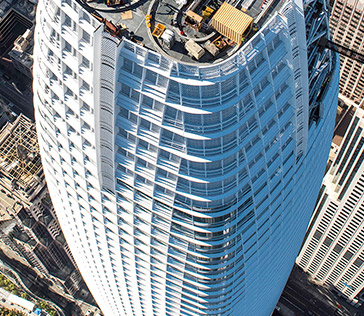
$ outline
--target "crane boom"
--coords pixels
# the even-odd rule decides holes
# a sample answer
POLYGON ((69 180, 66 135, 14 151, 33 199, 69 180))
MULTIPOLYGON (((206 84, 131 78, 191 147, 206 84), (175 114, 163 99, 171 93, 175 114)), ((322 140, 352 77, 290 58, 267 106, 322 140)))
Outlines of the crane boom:
POLYGON ((323 48, 327 48, 338 53, 347 57, 353 59, 358 62, 364 64, 364 54, 352 49, 350 49, 344 46, 329 40, 322 36, 318 42, 318 45, 323 48))

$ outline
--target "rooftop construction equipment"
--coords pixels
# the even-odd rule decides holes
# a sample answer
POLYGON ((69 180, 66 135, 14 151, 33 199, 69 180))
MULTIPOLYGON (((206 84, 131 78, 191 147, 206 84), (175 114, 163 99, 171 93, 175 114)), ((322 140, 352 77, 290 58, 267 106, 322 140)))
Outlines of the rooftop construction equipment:
POLYGON ((185 47, 189 54, 197 60, 198 60, 205 54, 205 50, 193 40, 191 39, 186 42, 185 47))
POLYGON ((165 29, 165 26, 162 24, 158 23, 155 28, 152 34, 154 36, 158 38, 160 38, 162 35, 165 29))
POLYGON ((244 41, 244 35, 246 35, 250 32, 253 22, 253 18, 247 14, 240 10, 234 7, 226 2, 224 2, 215 14, 212 19, 212 25, 221 35, 225 36, 233 41, 239 45, 244 41))

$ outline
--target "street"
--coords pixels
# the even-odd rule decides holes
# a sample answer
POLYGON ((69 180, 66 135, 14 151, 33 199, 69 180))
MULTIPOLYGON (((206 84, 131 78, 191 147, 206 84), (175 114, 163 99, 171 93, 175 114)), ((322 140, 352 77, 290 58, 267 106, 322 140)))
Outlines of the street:
POLYGON ((301 316, 311 315, 314 316, 330 316, 337 315, 348 316, 355 315, 359 310, 355 308, 341 299, 334 295, 331 291, 324 287, 319 286, 310 281, 308 275, 295 265, 288 281, 279 301, 279 304, 282 304, 294 313, 294 315, 301 316))
POLYGON ((313 295, 309 292, 298 285, 292 282, 290 285, 286 286, 282 294, 281 299, 284 304, 292 310, 295 311, 297 315, 309 315, 308 312, 310 311, 314 313, 318 316, 334 315, 336 308, 333 306, 327 305, 320 301, 313 295))

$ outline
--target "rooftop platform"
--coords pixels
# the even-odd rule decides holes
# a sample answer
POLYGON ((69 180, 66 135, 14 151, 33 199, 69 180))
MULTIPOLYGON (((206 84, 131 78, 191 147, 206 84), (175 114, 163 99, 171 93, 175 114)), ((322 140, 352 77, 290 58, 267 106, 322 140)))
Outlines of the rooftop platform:
POLYGON ((187 63, 216 63, 232 55, 263 27, 266 21, 283 6, 283 0, 240 0, 223 2, 222 0, 179 0, 175 1, 167 0, 137 0, 133 1, 127 0, 79 0, 85 8, 101 21, 110 26, 108 28, 113 35, 127 38, 141 45, 177 60, 187 63), (227 17, 232 16, 230 21, 227 17))

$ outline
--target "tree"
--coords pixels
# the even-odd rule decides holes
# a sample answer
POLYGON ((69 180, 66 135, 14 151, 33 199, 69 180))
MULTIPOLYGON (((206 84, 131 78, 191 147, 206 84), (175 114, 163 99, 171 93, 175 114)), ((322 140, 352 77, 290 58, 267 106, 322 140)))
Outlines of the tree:
POLYGON ((0 316, 25 316, 27 315, 19 311, 13 310, 9 310, 3 307, 0 310, 0 316))

